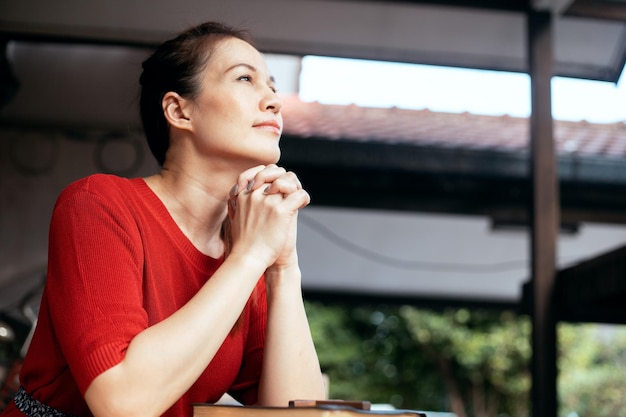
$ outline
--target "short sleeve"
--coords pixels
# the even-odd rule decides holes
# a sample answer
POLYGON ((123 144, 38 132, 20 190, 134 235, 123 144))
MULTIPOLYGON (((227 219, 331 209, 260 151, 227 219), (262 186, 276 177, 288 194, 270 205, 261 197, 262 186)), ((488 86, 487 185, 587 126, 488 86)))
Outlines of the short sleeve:
POLYGON ((91 192, 86 182, 79 186, 70 187, 59 197, 51 220, 47 285, 50 299, 58 300, 50 305, 51 321, 62 351, 76 380, 82 395, 95 377, 121 361, 132 338, 148 326, 147 314, 142 305, 142 255, 140 237, 130 211, 115 199, 91 192))

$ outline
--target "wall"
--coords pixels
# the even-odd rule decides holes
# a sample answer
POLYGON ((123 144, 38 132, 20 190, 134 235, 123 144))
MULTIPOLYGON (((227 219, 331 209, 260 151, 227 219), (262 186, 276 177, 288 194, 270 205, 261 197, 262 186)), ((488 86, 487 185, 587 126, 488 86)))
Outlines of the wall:
POLYGON ((1 128, 0 133, 0 310, 15 303, 20 295, 40 281, 45 271, 47 258, 47 236, 49 223, 55 200, 62 189, 76 179, 97 172, 113 172, 128 176, 143 176, 155 172, 157 165, 153 160, 141 132, 127 131, 124 135, 90 131, 75 132, 67 131, 44 131, 20 128, 1 128))

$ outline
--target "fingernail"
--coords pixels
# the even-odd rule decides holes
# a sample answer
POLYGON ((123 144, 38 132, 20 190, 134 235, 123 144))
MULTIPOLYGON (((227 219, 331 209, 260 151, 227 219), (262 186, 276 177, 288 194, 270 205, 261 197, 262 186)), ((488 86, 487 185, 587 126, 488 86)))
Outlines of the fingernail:
POLYGON ((263 191, 264 194, 268 194, 269 190, 270 190, 270 186, 266 186, 263 191))
POLYGON ((237 195, 238 189, 238 184, 236 184, 231 188, 230 195, 235 196, 237 195))
POLYGON ((250 191, 252 188, 254 184, 254 180, 250 180, 247 185, 247 191, 250 191))

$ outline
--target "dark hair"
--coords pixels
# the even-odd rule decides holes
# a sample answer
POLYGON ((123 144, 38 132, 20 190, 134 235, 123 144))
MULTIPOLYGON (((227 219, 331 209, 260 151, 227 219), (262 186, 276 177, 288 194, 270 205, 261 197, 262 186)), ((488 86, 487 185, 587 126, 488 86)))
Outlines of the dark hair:
POLYGON ((212 50, 217 42, 226 38, 238 38, 252 44, 252 39, 246 31, 236 29, 217 22, 207 22, 191 28, 176 37, 161 44, 156 50, 142 65, 143 71, 140 77, 141 90, 140 95, 140 111, 142 123, 148 144, 159 165, 163 165, 166 153, 169 147, 169 126, 164 116, 161 102, 167 92, 175 92, 184 97, 191 99, 195 98, 199 89, 199 75, 205 67, 212 50))

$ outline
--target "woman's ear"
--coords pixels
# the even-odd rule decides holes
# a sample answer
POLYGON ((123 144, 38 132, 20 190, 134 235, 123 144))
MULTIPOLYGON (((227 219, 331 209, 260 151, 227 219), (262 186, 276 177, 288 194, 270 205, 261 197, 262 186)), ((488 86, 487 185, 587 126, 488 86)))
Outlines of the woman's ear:
POLYGON ((165 118, 170 125, 182 129, 190 129, 190 120, 189 116, 190 108, 190 102, 174 92, 167 92, 162 99, 162 106, 165 118))

